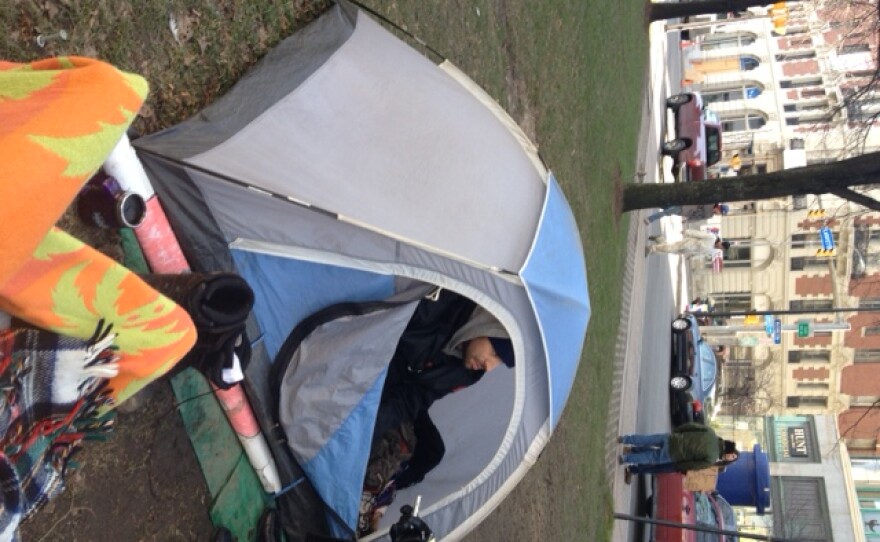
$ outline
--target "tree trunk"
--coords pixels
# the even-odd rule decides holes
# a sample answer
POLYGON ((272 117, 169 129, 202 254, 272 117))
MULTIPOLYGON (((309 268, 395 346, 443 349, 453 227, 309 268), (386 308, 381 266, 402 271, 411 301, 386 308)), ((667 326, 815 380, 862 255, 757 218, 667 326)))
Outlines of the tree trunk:
POLYGON ((701 1, 678 2, 674 3, 668 2, 658 3, 649 1, 649 12, 648 17, 650 22, 661 20, 706 14, 714 14, 744 11, 751 7, 769 6, 773 1, 761 0, 699 0, 701 1))
POLYGON ((783 170, 765 174, 683 183, 657 184, 631 184, 624 187, 622 211, 650 208, 665 208, 672 205, 705 204, 724 202, 748 201, 809 194, 833 194, 874 210, 880 210, 880 202, 851 190, 850 186, 880 184, 880 152, 862 155, 836 162, 783 170))

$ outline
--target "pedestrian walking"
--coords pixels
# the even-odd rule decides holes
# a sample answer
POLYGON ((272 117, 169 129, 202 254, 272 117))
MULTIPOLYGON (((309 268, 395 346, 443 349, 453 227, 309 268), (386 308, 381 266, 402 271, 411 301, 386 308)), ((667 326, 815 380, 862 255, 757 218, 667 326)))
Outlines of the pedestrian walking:
POLYGON ((681 205, 671 206, 651 214, 643 220, 645 225, 649 225, 659 219, 666 216, 679 215, 686 221, 692 221, 706 220, 716 215, 726 215, 729 211, 729 206, 722 203, 717 203, 710 205, 706 204, 702 205, 681 205))
POLYGON ((723 257, 723 251, 731 246, 731 242, 723 241, 713 233, 688 229, 683 231, 683 239, 675 242, 669 242, 662 236, 652 236, 648 239, 654 243, 646 246, 646 256, 653 253, 667 253, 688 256, 706 256, 713 258, 719 256, 723 257))
POLYGON ((646 434, 631 434, 618 437, 618 443, 628 447, 623 454, 619 456, 619 463, 627 466, 625 472, 625 481, 629 484, 632 474, 654 474, 668 472, 685 472, 716 466, 724 466, 737 460, 739 456, 735 443, 719 438, 710 427, 697 423, 687 423, 677 427, 670 433, 646 434))

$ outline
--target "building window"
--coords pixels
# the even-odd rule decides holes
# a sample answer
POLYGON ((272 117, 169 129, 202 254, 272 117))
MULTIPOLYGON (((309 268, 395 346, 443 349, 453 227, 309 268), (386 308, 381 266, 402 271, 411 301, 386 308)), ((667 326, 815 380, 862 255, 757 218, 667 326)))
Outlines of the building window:
POLYGON ((730 292, 726 293, 712 294, 712 302, 717 312, 744 312, 752 309, 752 298, 750 292, 743 292, 737 293, 730 292))
POLYGON ((812 98, 825 97, 826 95, 825 90, 820 88, 814 88, 810 89, 806 89, 801 91, 801 98, 812 98))
POLYGON ((850 407, 875 407, 880 401, 880 396, 870 395, 856 395, 854 396, 850 396, 850 407))
POLYGON ((774 488, 771 508, 773 516, 774 534, 789 539, 817 541, 833 539, 824 481, 822 478, 786 476, 773 478, 774 488))
POLYGON ((854 71, 850 71, 845 74, 846 79, 863 79, 872 78, 875 73, 873 70, 856 70, 854 71))
POLYGON ((874 308, 880 308, 880 298, 876 297, 871 297, 867 298, 859 298, 859 308, 865 308, 863 309, 874 308))
MULTIPOLYGON (((731 241, 731 245, 724 253, 724 268, 746 268, 751 267, 751 247, 749 238, 728 238, 724 240, 731 241)), ((713 263, 708 260, 705 265, 705 269, 713 269, 713 263)))
POLYGON ((802 25, 795 26, 791 25, 786 25, 785 31, 785 35, 788 36, 807 33, 809 27, 802 25))
POLYGON ((823 396, 788 396, 786 402, 787 408, 816 407, 827 408, 828 398, 823 396))
POLYGON ((715 50, 727 48, 741 47, 753 44, 756 39, 756 34, 749 32, 717 32, 705 36, 700 44, 701 51, 715 50))
POLYGON ((806 362, 815 363, 826 363, 830 361, 830 350, 810 349, 803 349, 801 350, 790 350, 788 353, 788 363, 795 363, 806 362))
POLYGON ((786 126, 795 126, 817 124, 825 124, 829 123, 833 120, 833 116, 830 112, 825 114, 815 115, 806 115, 794 117, 786 117, 786 126))
POLYGON ((821 77, 805 77, 807 78, 791 79, 784 80, 780 82, 780 87, 784 89, 788 89, 810 87, 821 86, 823 82, 821 77))
POLYGON ((760 64, 759 58, 749 55, 745 56, 740 56, 740 67, 742 71, 750 71, 756 69, 760 64))
POLYGON ((715 103, 757 98, 764 91, 764 86, 760 83, 756 81, 744 81, 739 83, 735 83, 728 86, 719 86, 715 88, 707 89, 703 89, 702 92, 704 103, 715 103))
POLYGON ((784 109, 785 112, 810 111, 825 110, 829 108, 829 104, 827 100, 817 100, 793 103, 785 104, 784 109))
POLYGON ((869 327, 865 327, 861 330, 863 331, 863 336, 876 336, 880 335, 880 326, 867 326, 869 327))
MULTIPOLYGON (((810 233, 804 233, 792 234, 791 239, 791 248, 812 248, 821 247, 821 240, 818 231, 810 233)), ((839 234, 836 232, 832 232, 832 237, 837 244, 839 240, 839 234)))
POLYGON ((854 353, 854 363, 875 363, 880 362, 880 349, 857 349, 854 353))
POLYGON ((833 301, 830 299, 800 299, 798 300, 791 300, 789 306, 790 310, 802 310, 825 311, 831 309, 833 301))
MULTIPOLYGON (((870 46, 866 43, 860 43, 856 44, 843 45, 839 48, 838 53, 840 56, 849 54, 860 53, 866 53, 870 52, 870 46)), ((849 35, 848 37, 852 38, 854 37, 859 37, 856 33, 855 35, 849 35)))
POLYGON ((848 119, 852 122, 859 122, 872 121, 880 115, 880 94, 873 92, 866 92, 857 96, 850 90, 845 93, 845 100, 848 119))
POLYGON ((799 51, 790 51, 776 55, 776 60, 780 62, 808 59, 815 58, 816 54, 814 50, 801 50, 799 51))
POLYGON ((760 112, 752 110, 736 114, 725 113, 721 118, 723 132, 730 132, 754 130, 761 129, 766 123, 766 116, 760 112))
POLYGON ((795 271, 802 271, 807 268, 814 267, 828 267, 830 259, 826 257, 791 257, 791 263, 790 270, 795 271))
POLYGON ((797 389, 820 390, 828 390, 830 387, 829 383, 825 382, 797 382, 797 389))
MULTIPOLYGON (((808 248, 821 247, 821 241, 819 237, 818 231, 813 233, 804 233, 792 234, 791 239, 791 248, 808 248)), ((832 232, 832 237, 837 245, 839 242, 839 232, 832 232)))

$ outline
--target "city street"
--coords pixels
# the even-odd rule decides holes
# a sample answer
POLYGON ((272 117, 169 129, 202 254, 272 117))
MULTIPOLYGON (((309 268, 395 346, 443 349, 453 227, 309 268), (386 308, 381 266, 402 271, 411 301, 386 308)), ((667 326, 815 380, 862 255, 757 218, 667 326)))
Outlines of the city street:
MULTIPOLYGON (((623 482, 623 469, 617 465, 618 448, 614 438, 619 434, 637 432, 661 432, 670 429, 668 381, 670 362, 670 323, 687 301, 687 286, 682 259, 677 256, 657 255, 645 256, 644 249, 648 235, 665 235, 671 239, 680 235, 681 223, 679 217, 670 217, 646 227, 642 222, 648 210, 630 213, 630 253, 628 257, 624 311, 621 318, 614 388, 620 390, 616 418, 612 410, 609 433, 608 467, 614 471, 614 510, 621 514, 644 515, 644 502, 650 491, 648 479, 634 479, 630 486, 623 482)), ((650 27, 651 45, 650 63, 643 106, 643 121, 639 144, 639 178, 635 181, 644 183, 672 182, 671 159, 660 156, 659 147, 666 138, 668 115, 665 105, 666 97, 680 90, 680 69, 667 70, 667 65, 680 66, 677 36, 668 39, 662 23, 655 23, 650 27)), ((615 520, 612 540, 616 542, 636 542, 642 539, 644 532, 640 524, 624 520, 615 520)))

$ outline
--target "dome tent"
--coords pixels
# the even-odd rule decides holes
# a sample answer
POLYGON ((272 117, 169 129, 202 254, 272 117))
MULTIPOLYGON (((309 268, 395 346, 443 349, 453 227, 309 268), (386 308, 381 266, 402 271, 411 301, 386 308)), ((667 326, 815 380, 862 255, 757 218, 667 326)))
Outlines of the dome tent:
MULTIPOLYGON (((358 10, 341 3, 281 43, 223 97, 190 120, 133 142, 192 268, 199 270, 233 270, 245 277, 255 292, 254 325, 260 328, 244 384, 268 439, 287 490, 277 498, 287 532, 294 540, 308 532, 353 533, 376 411, 388 360, 414 306, 425 293, 439 286, 467 296, 494 314, 510 334, 517 362, 514 369, 492 371, 477 385, 436 402, 430 412, 446 443, 446 458, 419 484, 398 493, 395 507, 421 497, 421 515, 439 538, 459 539, 491 511, 532 466, 558 421, 575 377, 590 312, 584 258, 577 226, 558 184, 538 156, 534 146, 496 102, 449 62, 433 63, 358 10), (331 320, 309 335, 308 355, 276 360, 292 331, 307 317, 332 305, 390 300, 395 302, 363 314, 331 320), (271 367, 286 364, 282 397, 274 393, 271 367), (287 411, 280 429, 275 413, 287 411)), ((397 515, 389 514, 378 537, 397 515)))

